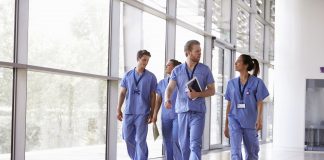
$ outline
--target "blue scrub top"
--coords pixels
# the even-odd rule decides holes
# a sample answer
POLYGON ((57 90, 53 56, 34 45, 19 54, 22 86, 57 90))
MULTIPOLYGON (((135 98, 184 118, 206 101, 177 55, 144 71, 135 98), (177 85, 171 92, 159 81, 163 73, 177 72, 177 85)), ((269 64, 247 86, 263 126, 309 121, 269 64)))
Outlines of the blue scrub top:
POLYGON ((126 88, 127 92, 126 95, 126 105, 124 110, 124 114, 149 114, 150 110, 150 108, 151 98, 150 93, 156 91, 157 81, 155 75, 151 72, 147 70, 146 69, 144 73, 141 74, 144 74, 141 80, 140 80, 136 91, 136 86, 134 78, 134 73, 137 80, 139 79, 140 75, 139 76, 135 70, 136 69, 133 69, 125 74, 121 82, 120 86, 126 88))
MULTIPOLYGON (((187 94, 187 91, 186 84, 189 80, 187 75, 186 68, 187 67, 186 62, 175 67, 172 72, 171 76, 171 80, 177 81, 176 82, 176 83, 178 90, 176 103, 175 108, 176 113, 181 113, 191 111, 202 112, 206 112, 205 98, 204 97, 200 97, 194 100, 190 99, 187 94)), ((193 77, 197 77, 198 80, 203 91, 204 90, 205 90, 208 84, 210 84, 214 83, 214 79, 210 69, 209 68, 209 67, 201 63, 198 63, 194 72, 193 77)), ((193 74, 192 73, 192 72, 188 67, 189 75, 193 74)))
MULTIPOLYGON (((175 119, 177 116, 175 112, 175 107, 173 107, 170 109, 166 109, 164 104, 165 100, 164 93, 169 81, 170 77, 167 77, 157 83, 159 84, 157 86, 157 91, 156 91, 158 95, 162 97, 162 105, 161 103, 162 111, 162 115, 161 113, 162 119, 175 119)), ((174 89, 171 99, 172 106, 175 106, 176 99, 177 95, 177 91, 175 90, 174 89)))
MULTIPOLYGON (((227 89, 225 95, 225 99, 231 102, 231 105, 229 114, 229 118, 235 118, 241 124, 242 128, 250 128, 254 129, 256 124, 257 116, 258 113, 257 108, 257 102, 265 99, 269 94, 269 93, 263 81, 260 79, 252 75, 250 75, 247 85, 245 89, 243 92, 243 102, 245 104, 245 109, 239 108, 237 108, 238 104, 242 102, 241 101, 239 87, 239 77, 233 79, 228 82, 227 89)), ((242 91, 243 89, 243 84, 241 87, 242 91)))

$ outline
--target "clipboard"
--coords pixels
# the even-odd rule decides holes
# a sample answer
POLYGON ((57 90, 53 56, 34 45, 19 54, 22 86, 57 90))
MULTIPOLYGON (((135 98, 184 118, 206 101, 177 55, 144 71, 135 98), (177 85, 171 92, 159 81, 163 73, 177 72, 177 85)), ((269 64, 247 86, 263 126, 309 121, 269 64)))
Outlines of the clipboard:
POLYGON ((202 92, 202 91, 199 81, 197 77, 193 77, 191 80, 186 83, 186 87, 190 90, 191 87, 193 89, 197 92, 202 92))
POLYGON ((154 141, 158 138, 159 134, 159 131, 157 126, 156 123, 153 123, 153 127, 152 125, 153 129, 153 133, 154 141))

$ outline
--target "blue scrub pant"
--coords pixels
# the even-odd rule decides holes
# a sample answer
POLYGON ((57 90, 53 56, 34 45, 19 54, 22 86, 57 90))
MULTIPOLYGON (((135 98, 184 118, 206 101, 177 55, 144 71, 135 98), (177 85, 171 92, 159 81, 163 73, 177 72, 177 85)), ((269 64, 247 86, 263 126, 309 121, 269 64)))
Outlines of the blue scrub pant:
POLYGON ((166 153, 166 159, 169 160, 181 160, 182 158, 181 152, 179 144, 178 135, 178 119, 176 118, 172 119, 166 118, 162 118, 162 128, 163 142, 166 153))
POLYGON ((128 155, 129 155, 132 160, 147 160, 148 158, 148 150, 146 141, 148 126, 147 121, 148 115, 125 114, 123 117, 122 134, 127 146, 128 155))
POLYGON ((199 112, 190 111, 178 114, 179 132, 179 139, 181 150, 182 156, 182 160, 200 160, 201 158, 202 138, 202 136, 204 128, 205 118, 205 113, 203 112, 199 112))
POLYGON ((229 129, 230 133, 231 153, 231 160, 242 160, 241 145, 242 147, 242 138, 243 140, 244 146, 246 154, 246 160, 258 160, 259 145, 258 136, 256 129, 246 128, 242 128, 240 124, 236 119, 232 118, 229 117, 229 129))

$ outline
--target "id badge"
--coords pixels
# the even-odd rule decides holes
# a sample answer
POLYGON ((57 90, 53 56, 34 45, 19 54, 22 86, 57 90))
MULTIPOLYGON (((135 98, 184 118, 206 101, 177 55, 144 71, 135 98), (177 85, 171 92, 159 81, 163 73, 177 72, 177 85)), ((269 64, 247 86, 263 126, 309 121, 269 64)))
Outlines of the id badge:
POLYGON ((241 109, 245 109, 245 104, 239 104, 238 103, 237 108, 241 109))

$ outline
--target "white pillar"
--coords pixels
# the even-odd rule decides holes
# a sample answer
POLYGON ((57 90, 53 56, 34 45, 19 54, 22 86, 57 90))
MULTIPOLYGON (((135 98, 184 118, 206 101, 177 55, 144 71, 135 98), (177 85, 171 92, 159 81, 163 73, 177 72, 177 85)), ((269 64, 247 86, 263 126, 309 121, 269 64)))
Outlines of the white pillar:
POLYGON ((324 65, 323 45, 324 29, 324 22, 321 17, 324 13, 324 1, 320 0, 286 0, 282 1, 276 1, 275 44, 275 67, 274 122, 274 137, 273 139, 274 147, 284 149, 301 151, 304 149, 305 121, 305 101, 306 79, 324 79, 324 74, 321 74, 319 67, 324 65))

